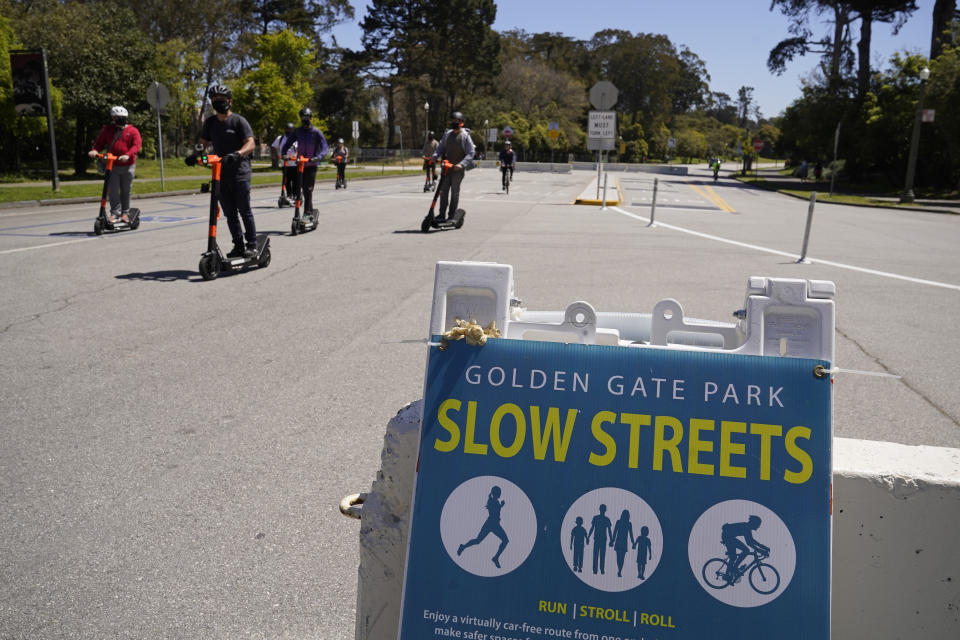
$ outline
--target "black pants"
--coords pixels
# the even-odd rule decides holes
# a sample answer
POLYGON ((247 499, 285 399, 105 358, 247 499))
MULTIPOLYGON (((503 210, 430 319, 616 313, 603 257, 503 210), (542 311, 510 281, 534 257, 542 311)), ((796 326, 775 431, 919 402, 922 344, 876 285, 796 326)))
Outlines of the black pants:
POLYGON ((298 171, 296 166, 287 167, 283 168, 284 182, 287 198, 296 198, 296 191, 298 175, 298 171))
POLYGON ((251 183, 249 177, 244 179, 221 182, 219 201, 224 215, 227 219, 229 229, 235 246, 244 245, 244 240, 247 248, 256 249, 256 230, 250 202, 250 193, 251 183))
POLYGON ((316 166, 304 166, 302 177, 302 184, 304 203, 304 212, 309 213, 313 211, 312 200, 312 196, 316 178, 317 168, 316 166))
POLYGON ((346 162, 336 164, 337 170, 337 175, 340 180, 345 180, 345 174, 346 162))

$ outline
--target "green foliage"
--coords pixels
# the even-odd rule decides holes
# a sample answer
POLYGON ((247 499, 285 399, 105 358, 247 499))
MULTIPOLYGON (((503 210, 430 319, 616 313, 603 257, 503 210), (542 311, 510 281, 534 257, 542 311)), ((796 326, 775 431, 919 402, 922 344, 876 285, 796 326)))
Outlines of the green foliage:
POLYGON ((705 136, 698 131, 691 129, 681 129, 675 133, 676 145, 675 152, 676 156, 686 158, 688 163, 695 159, 706 157, 707 152, 707 140, 705 136))
MULTIPOLYGON (((235 108, 247 118, 257 138, 270 140, 290 121, 298 122, 298 111, 310 103, 313 94, 308 78, 316 54, 309 40, 285 30, 277 33, 257 37, 255 51, 258 57, 254 67, 241 75, 233 87, 235 108)), ((327 124, 318 119, 314 124, 322 130, 327 124)))

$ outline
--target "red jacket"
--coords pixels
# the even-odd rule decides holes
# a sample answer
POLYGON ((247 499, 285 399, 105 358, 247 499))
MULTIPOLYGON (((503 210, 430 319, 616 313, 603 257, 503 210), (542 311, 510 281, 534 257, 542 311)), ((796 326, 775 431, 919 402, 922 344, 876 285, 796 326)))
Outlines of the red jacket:
MULTIPOLYGON (((130 155, 129 161, 123 162, 115 161, 115 165, 133 165, 136 161, 136 154, 141 150, 141 137, 139 132, 133 125, 127 124, 120 135, 107 151, 117 156, 124 155, 130 155)), ((112 123, 104 125, 92 148, 102 152, 114 139, 118 128, 112 123)))

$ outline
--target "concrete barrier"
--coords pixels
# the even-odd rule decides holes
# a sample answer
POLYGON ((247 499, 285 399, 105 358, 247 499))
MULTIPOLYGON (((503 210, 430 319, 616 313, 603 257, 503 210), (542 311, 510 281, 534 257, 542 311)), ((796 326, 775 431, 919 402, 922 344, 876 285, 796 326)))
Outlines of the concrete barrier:
MULTIPOLYGON (((862 638, 956 640, 960 635, 960 552, 958 546, 960 523, 960 449, 953 449, 834 438, 834 496, 832 636, 835 640, 858 640, 862 638)), ((387 426, 381 458, 381 468, 362 507, 355 640, 395 640, 397 634, 422 400, 403 407, 387 426)))
MULTIPOLYGON (((515 166, 515 171, 530 172, 563 173, 572 173, 573 165, 569 163, 547 163, 517 162, 515 166)), ((475 161, 475 165, 480 168, 499 168, 499 162, 495 160, 482 160, 475 161)))
MULTIPOLYGON (((652 173, 674 175, 688 175, 688 167, 676 165, 641 164, 629 163, 604 163, 604 170, 612 172, 635 172, 652 173)), ((597 171, 596 162, 573 162, 573 168, 577 170, 588 170, 597 171)))

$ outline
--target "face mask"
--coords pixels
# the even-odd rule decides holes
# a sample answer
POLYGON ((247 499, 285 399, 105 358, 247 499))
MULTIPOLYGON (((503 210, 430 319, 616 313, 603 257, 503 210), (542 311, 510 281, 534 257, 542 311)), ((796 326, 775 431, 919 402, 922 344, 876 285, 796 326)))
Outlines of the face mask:
POLYGON ((224 113, 228 112, 230 108, 230 104, 228 100, 213 100, 212 105, 213 109, 218 113, 224 113))
POLYGON ((125 126, 126 122, 126 118, 119 117, 113 119, 113 123, 117 126, 121 127, 125 126))
POLYGON ((301 123, 304 128, 309 128, 311 125, 311 120, 307 119, 303 119, 302 121, 301 119, 301 123))
POLYGON ((449 123, 449 127, 454 130, 455 130, 459 129, 460 125, 459 121, 453 121, 449 123))

